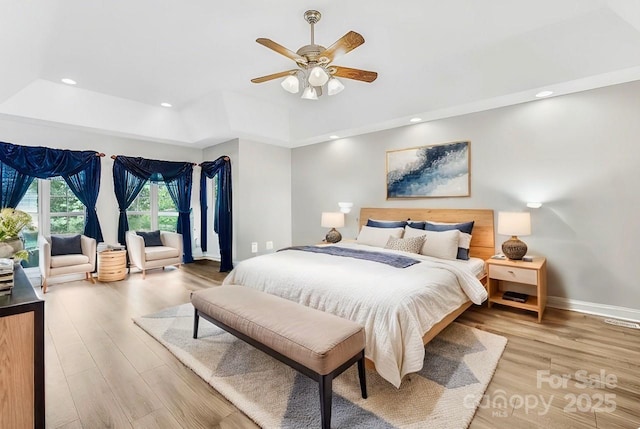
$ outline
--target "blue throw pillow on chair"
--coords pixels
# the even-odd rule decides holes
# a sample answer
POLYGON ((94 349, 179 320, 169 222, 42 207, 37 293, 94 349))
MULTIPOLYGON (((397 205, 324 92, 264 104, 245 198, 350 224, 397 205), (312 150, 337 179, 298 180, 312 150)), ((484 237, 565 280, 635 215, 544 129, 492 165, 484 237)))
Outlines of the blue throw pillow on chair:
POLYGON ((163 246, 160 236, 160 231, 158 230, 156 231, 147 232, 141 231, 136 231, 136 234, 142 237, 144 241, 146 247, 163 246))
POLYGON ((51 235, 51 256, 56 256, 72 254, 82 254, 81 239, 81 235, 67 236, 61 236, 51 235))

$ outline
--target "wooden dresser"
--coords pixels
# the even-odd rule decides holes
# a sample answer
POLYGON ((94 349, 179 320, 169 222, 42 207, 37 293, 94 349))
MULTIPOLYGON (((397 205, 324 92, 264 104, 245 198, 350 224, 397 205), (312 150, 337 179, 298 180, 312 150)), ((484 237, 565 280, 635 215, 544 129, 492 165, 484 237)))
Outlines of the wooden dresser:
POLYGON ((14 275, 14 286, 11 295, 0 296, 0 399, 0 428, 45 428, 44 350, 44 301, 39 298, 27 278, 22 268, 17 266, 14 275))

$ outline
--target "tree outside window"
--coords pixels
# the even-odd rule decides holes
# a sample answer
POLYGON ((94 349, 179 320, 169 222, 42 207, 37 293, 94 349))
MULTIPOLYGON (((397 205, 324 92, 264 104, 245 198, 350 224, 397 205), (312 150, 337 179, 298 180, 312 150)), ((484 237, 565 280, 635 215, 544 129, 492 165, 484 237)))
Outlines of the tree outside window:
POLYGON ((158 195, 158 229, 163 231, 176 232, 178 213, 166 186, 163 182, 157 185, 158 195))
POLYGON ((127 216, 130 230, 135 231, 144 230, 148 231, 152 229, 151 220, 151 187, 150 182, 147 182, 142 189, 127 211, 127 216))
POLYGON ((50 234, 82 234, 84 230, 85 207, 73 193, 62 177, 50 178, 50 234))

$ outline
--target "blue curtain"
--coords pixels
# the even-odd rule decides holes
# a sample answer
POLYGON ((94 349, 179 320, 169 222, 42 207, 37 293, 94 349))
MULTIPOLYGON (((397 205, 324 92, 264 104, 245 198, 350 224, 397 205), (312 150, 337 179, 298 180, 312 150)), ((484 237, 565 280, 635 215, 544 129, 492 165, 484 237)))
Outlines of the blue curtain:
POLYGON ((129 228, 126 211, 133 202, 146 183, 147 179, 138 177, 126 169, 122 163, 116 161, 122 157, 117 157, 114 163, 113 168, 114 191, 118 204, 119 210, 118 233, 118 242, 124 246, 126 242, 125 235, 129 228))
POLYGON ((93 151, 76 151, 56 149, 44 147, 35 147, 21 146, 3 142, 0 142, 0 162, 5 163, 20 172, 38 178, 45 179, 58 176, 67 177, 77 173, 87 168, 87 165, 96 159, 97 152, 93 151))
POLYGON ((30 185, 33 181, 35 177, 21 173, 15 169, 3 163, 0 163, 1 186, 0 189, 0 208, 4 208, 9 207, 15 209, 26 193, 30 185))
POLYGON ((202 214, 201 217, 201 236, 202 250, 207 251, 207 235, 208 229, 207 222, 207 209, 206 178, 214 178, 216 181, 216 195, 214 219, 214 230, 218 235, 221 257, 221 263, 220 272, 227 272, 233 270, 232 255, 232 185, 231 164, 229 156, 223 156, 214 161, 207 161, 200 164, 202 171, 200 181, 200 201, 202 214))
POLYGON ((100 184, 101 166, 100 158, 94 155, 94 159, 89 163, 85 169, 75 174, 64 177, 64 179, 74 194, 85 206, 85 214, 84 235, 95 238, 99 242, 104 241, 96 209, 96 204, 98 196, 100 184))
POLYGON ((190 205, 193 164, 188 162, 175 162, 154 160, 136 157, 117 156, 114 162, 113 170, 114 188, 120 211, 118 231, 118 239, 121 244, 125 244, 125 238, 126 232, 129 228, 126 213, 127 208, 131 205, 142 188, 149 179, 156 181, 164 181, 179 212, 177 231, 182 234, 184 255, 183 259, 184 263, 193 262, 191 239, 191 230, 189 213, 191 209, 190 205))
POLYGON ((193 262, 191 239, 190 213, 191 209, 190 205, 192 186, 192 165, 189 165, 190 171, 186 173, 174 180, 170 181, 165 181, 168 191, 179 213, 177 223, 177 232, 182 234, 185 245, 184 248, 184 263, 193 262), (190 244, 187 247, 186 243, 190 244))
POLYGON ((96 151, 76 151, 55 149, 43 147, 29 147, 0 142, 0 162, 3 166, 2 179, 2 206, 16 207, 24 195, 33 178, 45 179, 59 176, 63 177, 74 193, 85 206, 85 222, 84 235, 94 238, 98 241, 104 240, 95 207, 100 185, 101 160, 96 151), (16 174, 10 173, 10 169, 16 170, 16 174), (5 177, 5 168, 8 173, 5 177))

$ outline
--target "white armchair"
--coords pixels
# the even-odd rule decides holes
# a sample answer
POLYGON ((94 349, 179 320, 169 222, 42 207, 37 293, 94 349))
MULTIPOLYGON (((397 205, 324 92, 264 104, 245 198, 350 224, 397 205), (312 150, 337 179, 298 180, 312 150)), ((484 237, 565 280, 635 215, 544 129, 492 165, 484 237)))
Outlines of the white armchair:
POLYGON ((87 236, 81 235, 80 240, 82 254, 64 254, 52 256, 51 247, 51 236, 38 235, 39 261, 39 265, 42 277, 42 285, 43 293, 46 293, 48 280, 50 278, 56 276, 81 273, 85 273, 85 278, 95 284, 92 273, 95 269, 96 257, 96 240, 87 236))
POLYGON ((147 269, 176 265, 180 269, 183 253, 183 240, 181 234, 163 231, 160 232, 160 238, 162 242, 163 246, 155 246, 145 247, 145 243, 143 237, 137 235, 135 231, 128 231, 126 235, 126 243, 130 261, 130 265, 136 266, 142 271, 143 279, 145 278, 147 269))

